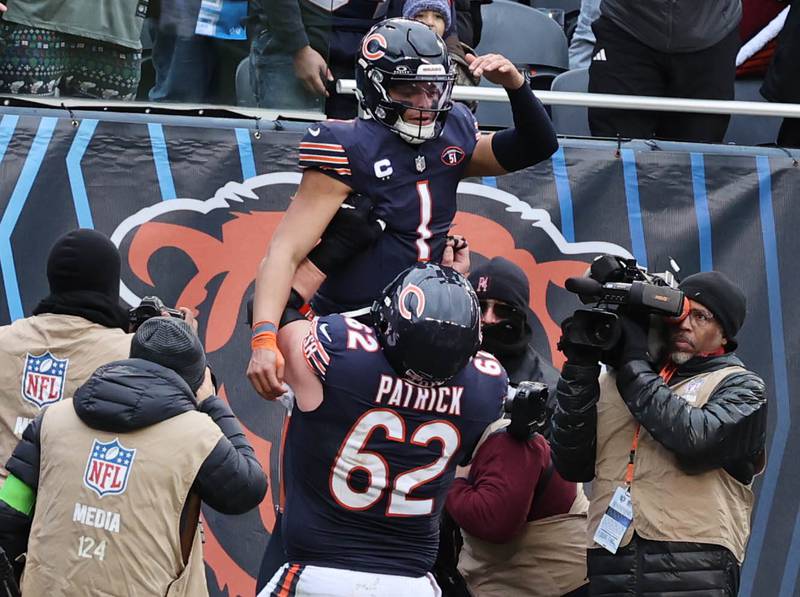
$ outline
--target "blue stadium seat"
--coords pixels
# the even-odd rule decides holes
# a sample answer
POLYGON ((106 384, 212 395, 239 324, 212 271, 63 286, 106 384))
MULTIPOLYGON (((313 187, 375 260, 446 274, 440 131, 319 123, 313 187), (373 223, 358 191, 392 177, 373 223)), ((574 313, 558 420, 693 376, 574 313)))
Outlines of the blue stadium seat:
POLYGON ((245 57, 239 64, 236 69, 235 82, 237 106, 257 107, 256 98, 252 88, 250 77, 249 57, 245 57))
POLYGON ((483 25, 481 41, 476 50, 478 54, 497 52, 503 54, 518 66, 530 66, 562 72, 568 69, 568 56, 566 36, 557 23, 536 9, 508 0, 494 0, 491 4, 483 5, 482 10, 483 25))
MULTIPOLYGON (((535 89, 549 89, 552 78, 568 69, 568 56, 566 36, 557 23, 536 9, 508 0, 495 0, 490 4, 482 6, 483 27, 481 41, 476 50, 477 54, 499 53, 505 56, 521 69, 536 72, 532 84, 535 89)), ((510 109, 507 104, 483 101, 478 103, 477 118, 483 126, 507 127, 513 122, 510 109)), ((487 87, 496 87, 483 78, 480 85, 487 87)))
MULTIPOLYGON (((723 142, 750 146, 773 143, 776 141, 782 118, 776 117, 741 115, 732 115, 725 137, 723 142)), ((735 100, 765 102, 759 91, 763 81, 759 79, 736 79, 735 84, 735 100)))
MULTIPOLYGON (((587 107, 554 105, 551 108, 553 123, 557 134, 575 136, 591 136, 588 120, 588 111, 587 107)), ((589 80, 588 68, 569 70, 559 75, 554 79, 551 87, 551 91, 574 92, 587 92, 589 80)))

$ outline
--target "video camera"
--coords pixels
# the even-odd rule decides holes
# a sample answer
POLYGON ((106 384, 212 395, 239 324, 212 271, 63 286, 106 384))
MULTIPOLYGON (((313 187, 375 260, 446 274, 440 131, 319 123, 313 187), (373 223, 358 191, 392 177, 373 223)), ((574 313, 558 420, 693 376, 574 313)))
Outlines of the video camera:
POLYGON ((162 316, 165 312, 171 317, 185 319, 185 315, 182 311, 175 309, 167 308, 161 300, 161 299, 155 296, 148 296, 143 298, 138 306, 129 310, 129 317, 130 331, 134 333, 143 322, 151 318, 162 316))
POLYGON ((584 304, 595 303, 591 308, 578 310, 561 325, 564 339, 574 344, 592 347, 607 351, 617 345, 622 333, 618 315, 627 311, 631 311, 669 317, 681 316, 684 308, 684 294, 676 288, 677 284, 671 272, 651 274, 639 266, 635 259, 626 259, 611 255, 605 255, 598 258, 592 263, 588 277, 567 278, 565 286, 568 291, 578 294, 584 304))
POLYGON ((529 381, 521 381, 516 388, 510 386, 504 405, 504 410, 509 416, 511 421, 507 431, 518 441, 526 441, 532 437, 534 433, 542 433, 547 423, 547 410, 548 386, 542 383, 529 381))

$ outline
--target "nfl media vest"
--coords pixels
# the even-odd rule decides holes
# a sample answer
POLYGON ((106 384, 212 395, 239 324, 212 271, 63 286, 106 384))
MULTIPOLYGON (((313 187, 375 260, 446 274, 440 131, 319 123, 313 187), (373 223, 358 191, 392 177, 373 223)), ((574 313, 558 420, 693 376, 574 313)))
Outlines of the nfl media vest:
MULTIPOLYGON (((631 490, 634 516, 633 522, 620 545, 628 545, 634 531, 646 539, 658 541, 707 543, 728 548, 741 564, 744 558, 746 544, 750 533, 750 519, 753 503, 752 486, 742 484, 720 468, 697 474, 689 474, 683 471, 675 455, 655 440, 645 429, 641 427, 631 490)), ((616 488, 624 486, 625 473, 636 425, 616 386, 616 376, 604 373, 600 378, 600 398, 598 404, 596 464, 592 498, 589 509, 588 547, 599 548, 593 541, 594 534, 616 488)), ((702 407, 716 388, 727 376, 745 369, 734 366, 697 375, 671 387, 672 391, 694 407, 702 407)))
POLYGON ((126 433, 112 433, 95 430, 85 425, 76 414, 70 399, 48 408, 42 420, 40 474, 36 506, 30 536, 22 592, 25 596, 76 597, 87 595, 129 595, 139 597, 203 597, 208 595, 204 574, 202 548, 197 527, 188 563, 184 565, 181 552, 180 531, 181 514, 200 467, 223 435, 210 416, 196 411, 188 411, 145 428, 126 433))
MULTIPOLYGON (((579 483, 575 499, 568 513, 528 522, 521 534, 510 542, 503 544, 497 544, 484 541, 461 530, 464 542, 459 559, 458 568, 468 585, 472 594, 478 597, 552 597, 565 594, 586 584, 586 552, 585 542, 587 509, 589 504, 579 483)), ((489 426, 474 450, 475 454, 490 434, 509 426, 510 420, 503 419, 489 426)))
POLYGON ((83 384, 99 366, 115 360, 128 358, 132 335, 124 333, 121 329, 104 327, 77 316, 50 314, 44 314, 19 320, 0 328, 0 485, 9 474, 2 465, 6 463, 28 423, 39 414, 41 408, 72 396, 77 388, 83 384))

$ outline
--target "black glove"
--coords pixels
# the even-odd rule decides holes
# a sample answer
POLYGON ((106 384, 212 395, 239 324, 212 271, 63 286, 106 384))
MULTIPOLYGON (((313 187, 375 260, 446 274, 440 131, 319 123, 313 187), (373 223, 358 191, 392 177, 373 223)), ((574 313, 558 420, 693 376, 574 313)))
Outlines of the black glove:
POLYGON ((575 365, 584 366, 592 366, 597 365, 600 359, 601 352, 598 348, 575 343, 568 340, 569 335, 569 329, 573 322, 573 318, 569 317, 561 323, 562 335, 557 345, 558 349, 564 354, 568 362, 575 365))
POLYGON ((385 227, 385 223, 374 216, 372 198, 359 193, 351 193, 344 201, 324 232, 320 241, 309 253, 308 258, 316 267, 326 275, 348 262, 351 258, 370 246, 380 235, 385 227))
POLYGON ((622 330, 622 336, 620 344, 621 350, 620 349, 619 365, 621 366, 628 362, 635 360, 644 360, 650 362, 652 360, 648 350, 649 317, 646 315, 630 315, 626 314, 620 318, 620 322, 622 330))

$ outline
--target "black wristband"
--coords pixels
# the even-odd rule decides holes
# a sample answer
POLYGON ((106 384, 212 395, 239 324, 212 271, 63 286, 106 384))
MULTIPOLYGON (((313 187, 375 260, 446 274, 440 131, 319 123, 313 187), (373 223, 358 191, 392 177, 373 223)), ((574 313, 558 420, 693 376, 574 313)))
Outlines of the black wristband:
POLYGON ((499 164, 509 172, 518 170, 535 164, 547 158, 557 150, 558 143, 552 123, 543 105, 535 96, 529 85, 525 83, 519 89, 507 90, 515 126, 495 133, 492 139, 492 150, 499 164))

